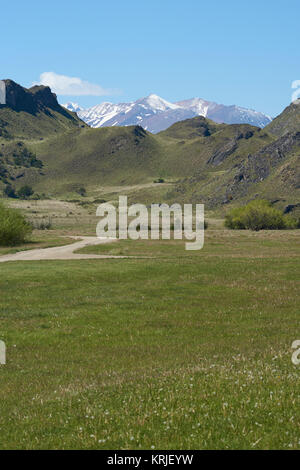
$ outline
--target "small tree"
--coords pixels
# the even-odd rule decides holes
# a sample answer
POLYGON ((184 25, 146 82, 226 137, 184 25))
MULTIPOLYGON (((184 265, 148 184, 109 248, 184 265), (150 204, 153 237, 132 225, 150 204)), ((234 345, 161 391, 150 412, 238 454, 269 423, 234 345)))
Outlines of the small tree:
POLYGON ((22 199, 27 199, 34 194, 34 192, 31 186, 27 185, 24 185, 18 190, 17 195, 22 199))

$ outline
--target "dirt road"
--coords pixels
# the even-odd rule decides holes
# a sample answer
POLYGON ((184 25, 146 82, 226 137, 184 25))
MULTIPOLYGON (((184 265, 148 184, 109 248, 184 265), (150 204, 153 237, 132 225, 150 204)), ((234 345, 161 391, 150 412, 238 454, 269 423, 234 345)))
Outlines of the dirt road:
POLYGON ((23 251, 8 255, 0 256, 0 262, 17 261, 53 260, 66 260, 89 259, 121 258, 128 258, 125 256, 121 256, 85 254, 75 254, 74 251, 89 245, 95 245, 107 243, 110 243, 118 240, 114 239, 103 239, 95 237, 67 237, 77 239, 80 241, 67 245, 63 246, 23 251))

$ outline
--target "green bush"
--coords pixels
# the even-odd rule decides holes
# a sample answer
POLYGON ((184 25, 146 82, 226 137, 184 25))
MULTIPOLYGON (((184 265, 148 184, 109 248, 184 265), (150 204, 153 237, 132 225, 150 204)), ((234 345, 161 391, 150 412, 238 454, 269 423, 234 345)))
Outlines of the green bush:
POLYGON ((84 196, 82 197, 86 196, 86 189, 83 187, 81 187, 77 189, 76 192, 77 193, 82 196, 84 196))
POLYGON ((0 246, 14 246, 23 243, 26 239, 31 233, 32 229, 31 225, 27 222, 23 215, 16 210, 5 207, 4 205, 0 203, 0 246))
POLYGON ((4 195, 10 198, 17 198, 17 196, 15 192, 15 189, 9 184, 8 183, 4 190, 4 195))
POLYGON ((248 229, 256 231, 263 230, 272 230, 293 229, 297 227, 297 223, 291 216, 285 215, 279 210, 271 206, 269 202, 265 200, 255 200, 243 207, 233 209, 225 216, 225 226, 231 229, 248 229))
POLYGON ((34 192, 30 185, 24 185, 18 190, 17 195, 22 199, 27 199, 34 194, 34 192))

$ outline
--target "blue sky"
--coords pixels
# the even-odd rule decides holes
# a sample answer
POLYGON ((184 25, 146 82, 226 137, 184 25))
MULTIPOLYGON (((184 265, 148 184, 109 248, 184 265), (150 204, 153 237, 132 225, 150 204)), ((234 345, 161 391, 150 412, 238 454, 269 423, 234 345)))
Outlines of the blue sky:
POLYGON ((71 92, 67 77, 76 77, 85 82, 78 81, 73 95, 59 95, 59 101, 76 101, 85 107, 105 101, 130 101, 154 92, 170 101, 186 99, 196 96, 225 104, 236 104, 262 111, 275 117, 291 100, 291 82, 300 79, 300 2, 292 0, 213 1, 191 0, 155 0, 73 1, 65 0, 46 2, 32 0, 22 1, 1 3, 1 78, 11 78, 24 86, 40 81, 40 75, 48 71, 57 74, 43 76, 54 84, 59 81, 58 89, 61 94, 71 92), (55 75, 64 75, 66 79, 61 79, 55 75))

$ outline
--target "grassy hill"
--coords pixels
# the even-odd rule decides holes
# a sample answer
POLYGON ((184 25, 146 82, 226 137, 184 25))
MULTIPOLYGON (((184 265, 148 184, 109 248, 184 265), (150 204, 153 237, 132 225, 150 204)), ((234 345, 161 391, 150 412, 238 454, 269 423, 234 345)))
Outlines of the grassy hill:
POLYGON ((194 174, 195 170, 200 171, 209 169, 214 171, 223 163, 229 164, 228 158, 238 155, 243 157, 248 155, 250 149, 255 151, 271 141, 272 137, 264 133, 258 128, 246 124, 236 125, 217 125, 211 126, 211 122, 203 118, 198 122, 201 130, 206 122, 207 128, 202 135, 196 135, 197 131, 191 129, 191 125, 194 126, 193 119, 181 122, 180 127, 176 125, 176 129, 172 130, 173 126, 165 132, 158 134, 157 138, 160 139, 161 144, 165 149, 166 157, 165 161, 166 165, 176 176, 185 176, 194 174), (188 135, 188 138, 182 139, 182 135, 188 135))
POLYGON ((98 185, 125 184, 135 184, 157 176, 157 168, 162 157, 161 149, 154 136, 145 132, 141 127, 133 127, 93 129, 87 128, 78 132, 68 132, 44 142, 32 143, 30 147, 45 164, 43 170, 45 174, 45 178, 40 175, 35 173, 35 178, 30 172, 25 179, 28 183, 33 183, 38 190, 42 191, 46 177, 48 187, 54 195, 69 192, 80 184, 86 187, 98 185))
POLYGON ((279 200, 280 205, 299 203, 299 198, 300 106, 292 104, 264 130, 247 124, 235 125, 217 124, 203 117, 199 117, 176 123, 161 133, 153 135, 138 126, 91 129, 76 116, 59 105, 55 95, 46 87, 36 87, 25 89, 11 81, 6 80, 7 104, 0 106, 0 188, 10 184, 17 188, 25 183, 32 185, 37 192, 60 197, 70 194, 80 186, 84 186, 88 192, 104 186, 148 185, 159 177, 174 183, 169 187, 150 186, 146 191, 135 193, 138 201, 152 203, 154 195, 159 195, 160 201, 203 202, 210 208, 221 207, 262 196, 272 200, 279 200))
MULTIPOLYGON (((253 152, 272 142, 272 137, 249 125, 217 125, 202 118, 195 121, 191 120, 185 121, 178 126, 155 136, 138 127, 87 129, 66 132, 43 141, 35 141, 29 144, 29 148, 44 164, 42 174, 33 170, 27 171, 23 181, 34 186, 39 192, 43 191, 45 179, 53 195, 69 193, 78 185, 84 185, 87 189, 99 185, 131 185, 147 183, 159 177, 169 180, 178 181, 193 176, 196 170, 202 174, 220 174, 220 165, 231 173, 232 167, 247 157, 250 147, 253 152)), ((150 203, 152 196, 151 191, 148 198, 150 203)))

